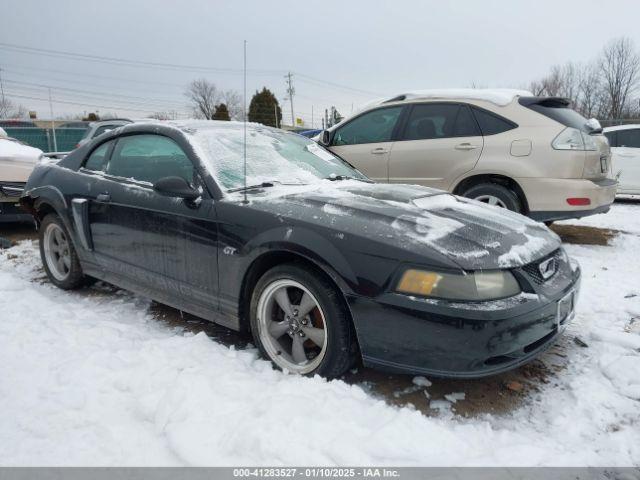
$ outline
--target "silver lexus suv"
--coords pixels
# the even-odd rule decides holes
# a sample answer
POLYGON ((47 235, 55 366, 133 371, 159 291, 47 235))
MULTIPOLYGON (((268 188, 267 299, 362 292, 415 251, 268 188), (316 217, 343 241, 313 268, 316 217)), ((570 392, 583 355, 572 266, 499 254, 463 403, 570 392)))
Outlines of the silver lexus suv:
POLYGON ((552 97, 534 97, 528 92, 509 90, 461 89, 407 93, 374 104, 319 135, 316 140, 376 181, 417 184, 433 187, 522 213, 540 221, 550 221, 606 212, 614 200, 617 183, 611 172, 609 144, 597 121, 588 120, 572 109, 567 99, 552 97))

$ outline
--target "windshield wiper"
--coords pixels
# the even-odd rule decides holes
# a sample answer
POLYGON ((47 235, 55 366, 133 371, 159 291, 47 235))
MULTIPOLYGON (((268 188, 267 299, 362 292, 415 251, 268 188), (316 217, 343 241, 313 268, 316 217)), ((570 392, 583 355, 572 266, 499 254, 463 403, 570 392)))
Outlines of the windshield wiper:
POLYGON ((333 175, 333 174, 325 178, 325 180, 335 181, 348 180, 355 180, 367 183, 374 183, 374 182, 368 179, 360 178, 352 176, 346 175, 333 175))
POLYGON ((244 187, 245 186, 226 190, 229 192, 238 192, 248 190, 246 191, 255 189, 272 187, 276 184, 274 183, 281 183, 279 182, 274 180, 272 181, 266 181, 259 184, 252 185, 244 187))

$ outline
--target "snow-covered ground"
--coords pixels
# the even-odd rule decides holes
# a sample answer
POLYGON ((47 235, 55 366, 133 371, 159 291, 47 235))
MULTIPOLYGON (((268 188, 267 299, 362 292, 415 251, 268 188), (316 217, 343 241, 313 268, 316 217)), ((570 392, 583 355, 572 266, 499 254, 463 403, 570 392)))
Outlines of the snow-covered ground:
MULTIPOLYGON (((513 412, 503 416, 458 417, 441 401, 441 414, 430 418, 415 410, 390 406, 357 386, 315 378, 302 378, 277 372, 252 349, 238 351, 215 342, 202 333, 195 335, 159 322, 148 310, 150 301, 120 291, 90 290, 63 293, 44 280, 35 242, 26 241, 0 253, 0 465, 234 465, 238 464, 439 465, 639 465, 640 457, 640 204, 615 205, 611 213, 572 222, 625 230, 607 247, 569 245, 567 249, 583 267, 583 283, 577 316, 565 335, 586 341, 588 349, 566 341, 567 367, 513 412)), ((428 390, 430 382, 417 378, 417 387, 428 390)))

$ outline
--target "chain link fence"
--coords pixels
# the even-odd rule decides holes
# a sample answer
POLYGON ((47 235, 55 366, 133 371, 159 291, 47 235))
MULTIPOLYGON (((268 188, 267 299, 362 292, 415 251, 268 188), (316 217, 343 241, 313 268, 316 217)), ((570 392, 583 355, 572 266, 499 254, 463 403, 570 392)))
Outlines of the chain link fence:
POLYGON ((67 152, 75 149, 78 143, 86 131, 86 128, 63 128, 55 129, 55 143, 54 140, 54 130, 49 128, 21 127, 3 127, 8 136, 15 138, 30 146, 40 149, 45 152, 51 152, 55 151, 62 152, 67 152))

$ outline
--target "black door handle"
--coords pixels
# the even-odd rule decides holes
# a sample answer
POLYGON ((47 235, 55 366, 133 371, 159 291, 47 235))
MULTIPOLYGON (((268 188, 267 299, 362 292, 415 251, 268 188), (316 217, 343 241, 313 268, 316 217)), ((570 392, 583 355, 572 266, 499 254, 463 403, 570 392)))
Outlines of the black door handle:
POLYGON ((101 193, 103 194, 98 194, 96 198, 98 200, 96 201, 105 202, 109 202, 111 199, 110 195, 107 193, 101 193))

